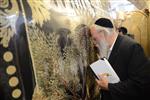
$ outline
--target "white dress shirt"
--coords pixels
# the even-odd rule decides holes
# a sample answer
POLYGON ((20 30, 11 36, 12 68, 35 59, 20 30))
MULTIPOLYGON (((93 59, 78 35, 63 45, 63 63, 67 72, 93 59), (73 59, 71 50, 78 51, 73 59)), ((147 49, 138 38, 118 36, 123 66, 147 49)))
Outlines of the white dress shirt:
POLYGON ((116 38, 111 46, 108 51, 107 58, 108 60, 109 58, 111 53, 115 43, 117 38, 116 38))

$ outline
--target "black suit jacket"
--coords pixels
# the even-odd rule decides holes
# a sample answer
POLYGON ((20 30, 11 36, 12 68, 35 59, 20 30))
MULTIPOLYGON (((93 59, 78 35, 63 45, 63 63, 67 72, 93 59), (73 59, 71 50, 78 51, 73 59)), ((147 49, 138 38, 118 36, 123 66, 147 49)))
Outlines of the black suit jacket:
POLYGON ((146 57, 143 50, 141 46, 132 39, 126 36, 121 36, 119 35, 115 43, 112 51, 109 58, 109 61, 115 71, 119 77, 121 81, 118 83, 113 84, 109 83, 108 85, 109 91, 106 91, 102 90, 102 100, 149 100, 144 98, 149 96, 147 95, 150 89, 149 87, 150 81, 150 63, 146 57))

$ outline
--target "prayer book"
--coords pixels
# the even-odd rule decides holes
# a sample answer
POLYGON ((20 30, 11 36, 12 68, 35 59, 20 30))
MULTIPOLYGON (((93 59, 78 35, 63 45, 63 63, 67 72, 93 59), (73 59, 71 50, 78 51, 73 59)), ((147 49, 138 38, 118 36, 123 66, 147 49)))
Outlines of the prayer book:
POLYGON ((120 80, 118 76, 110 64, 106 58, 102 58, 104 59, 100 59, 90 65, 90 69, 91 67, 93 74, 94 72, 94 76, 98 79, 99 79, 101 78, 97 75, 103 74, 107 74, 106 75, 108 78, 108 82, 111 83, 118 83, 120 80))

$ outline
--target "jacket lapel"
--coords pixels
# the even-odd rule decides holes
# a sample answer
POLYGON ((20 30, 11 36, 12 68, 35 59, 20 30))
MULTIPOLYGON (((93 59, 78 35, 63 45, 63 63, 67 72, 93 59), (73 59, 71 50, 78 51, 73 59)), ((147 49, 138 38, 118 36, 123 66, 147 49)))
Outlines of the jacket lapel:
POLYGON ((108 60, 112 66, 115 62, 115 60, 118 54, 120 45, 122 40, 122 36, 118 35, 118 36, 115 43, 109 58, 108 60))

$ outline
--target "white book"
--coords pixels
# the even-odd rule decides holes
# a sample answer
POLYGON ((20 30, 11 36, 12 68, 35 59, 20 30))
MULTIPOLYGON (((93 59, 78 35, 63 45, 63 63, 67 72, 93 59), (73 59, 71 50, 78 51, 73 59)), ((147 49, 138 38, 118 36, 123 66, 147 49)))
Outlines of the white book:
POLYGON ((91 64, 90 66, 95 75, 99 80, 101 78, 97 75, 101 74, 105 74, 103 73, 107 74, 108 78, 108 82, 111 83, 118 83, 120 80, 118 76, 110 64, 106 58, 102 58, 104 59, 99 59, 99 60, 91 64))

